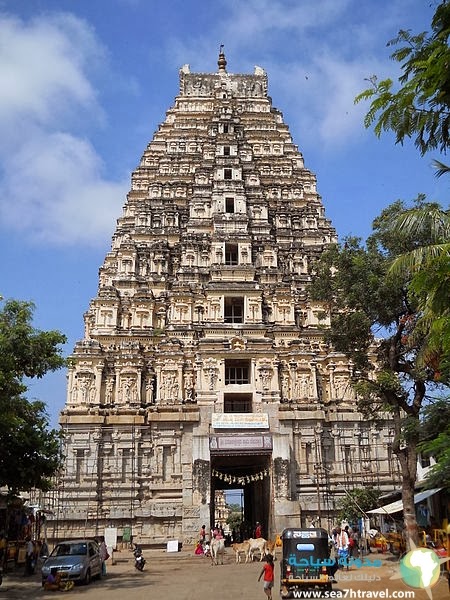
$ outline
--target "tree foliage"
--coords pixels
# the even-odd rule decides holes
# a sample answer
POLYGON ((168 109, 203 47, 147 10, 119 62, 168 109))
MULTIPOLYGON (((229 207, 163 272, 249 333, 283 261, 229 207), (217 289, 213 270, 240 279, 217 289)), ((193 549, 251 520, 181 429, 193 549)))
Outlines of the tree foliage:
MULTIPOLYGON (((450 378, 450 317, 448 300, 450 288, 449 213, 435 203, 424 203, 424 197, 419 197, 413 209, 406 210, 402 203, 389 207, 374 224, 375 233, 367 247, 368 252, 374 240, 390 267, 383 278, 382 284, 393 285, 393 298, 385 298, 391 308, 399 301, 397 311, 393 310, 391 323, 386 325, 384 335, 378 344, 377 357, 380 367, 368 383, 359 383, 359 390, 368 397, 379 398, 393 414, 396 436, 394 447, 400 462, 403 482, 402 486, 405 521, 410 536, 416 542, 413 495, 416 472, 416 447, 420 440, 421 418, 426 392, 436 382, 448 385, 450 378)), ((450 144, 450 0, 441 0, 436 9, 431 24, 431 32, 412 33, 403 29, 388 45, 398 47, 390 57, 400 64, 402 74, 396 87, 391 79, 380 80, 375 76, 370 78, 371 87, 360 94, 354 101, 372 100, 364 122, 367 129, 373 125, 377 137, 384 131, 394 131, 397 143, 403 144, 405 138, 411 138, 422 155, 431 150, 447 151, 450 144)), ((446 431, 427 442, 441 460, 449 458, 443 450, 448 440, 446 431)), ((450 167, 435 160, 438 176, 450 173, 450 167)), ((381 326, 381 318, 377 318, 371 326, 381 326)))
POLYGON ((369 78, 371 86, 356 97, 355 102, 371 100, 370 108, 365 118, 365 127, 370 128, 373 124, 376 135, 380 136, 383 131, 393 131, 396 135, 396 143, 403 143, 405 138, 415 138, 414 143, 422 155, 428 151, 436 149, 445 153, 450 143, 450 50, 448 42, 450 33, 450 4, 448 0, 444 0, 437 7, 431 23, 431 33, 425 32, 414 34, 409 30, 400 30, 396 38, 388 42, 388 46, 399 46, 390 57, 400 64, 402 73, 398 80, 399 88, 395 89, 393 81, 389 79, 379 80, 376 75, 369 78))
POLYGON ((409 291, 417 298, 420 315, 415 330, 415 336, 423 337, 426 342, 418 359, 424 365, 432 365, 436 373, 436 379, 449 383, 450 377, 450 212, 442 210, 438 204, 430 203, 422 206, 419 205, 400 213, 394 221, 394 231, 408 233, 419 239, 424 235, 430 238, 431 244, 419 244, 412 250, 396 258, 390 268, 390 273, 394 276, 405 275, 410 277, 409 291))
MULTIPOLYGON (((399 459, 402 475, 402 488, 407 528, 410 538, 417 540, 417 527, 414 516, 414 489, 417 465, 417 445, 419 441, 420 417, 427 390, 436 386, 436 365, 420 360, 427 343, 429 330, 421 319, 420 297, 410 288, 411 276, 410 271, 400 271, 393 276, 389 271, 393 261, 418 247, 431 245, 434 239, 430 228, 424 227, 419 230, 396 229, 397 216, 408 209, 400 200, 385 209, 373 224, 373 232, 364 245, 359 238, 350 238, 326 251, 313 267, 312 297, 325 305, 331 313, 331 328, 327 336, 334 348, 348 355, 354 363, 354 386, 357 392, 359 409, 369 418, 376 419, 387 413, 391 414, 395 435, 392 449, 399 459), (419 326, 422 335, 416 335, 419 326)), ((419 196, 415 207, 426 210, 431 207, 419 196)))
POLYGON ((421 432, 421 441, 419 449, 423 454, 432 456, 436 462, 431 468, 427 475, 426 482, 426 487, 431 488, 445 488, 450 491, 450 398, 442 398, 437 401, 427 406, 425 410, 421 432))
POLYGON ((357 488, 348 492, 345 497, 340 500, 338 508, 338 521, 346 520, 351 524, 356 524, 359 518, 363 517, 366 512, 379 506, 379 500, 381 495, 381 491, 373 487, 370 486, 362 488, 357 488))
POLYGON ((242 521, 242 509, 240 505, 232 503, 226 506, 231 510, 226 521, 226 522, 231 530, 240 525, 242 521))
POLYGON ((12 492, 34 488, 46 490, 49 486, 49 480, 61 464, 60 437, 57 431, 48 429, 48 418, 44 403, 36 400, 30 401, 23 395, 27 392, 26 378, 42 378, 47 372, 57 370, 65 364, 59 346, 66 341, 65 336, 56 331, 39 331, 32 327, 32 320, 34 305, 30 302, 7 300, 0 311, 0 448, 0 486, 6 486, 12 492))

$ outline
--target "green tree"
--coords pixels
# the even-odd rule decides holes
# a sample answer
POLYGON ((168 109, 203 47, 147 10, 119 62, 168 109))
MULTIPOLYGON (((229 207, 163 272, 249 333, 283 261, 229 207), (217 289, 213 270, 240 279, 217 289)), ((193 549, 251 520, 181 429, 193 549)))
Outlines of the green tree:
MULTIPOLYGON (((397 215, 408 208, 398 200, 383 211, 373 224, 373 233, 363 246, 359 238, 347 238, 343 243, 332 247, 313 265, 312 298, 321 302, 331 313, 331 327, 326 337, 336 350, 346 353, 354 363, 354 386, 358 396, 358 405, 363 414, 372 419, 381 418, 388 413, 392 419, 394 432, 393 451, 398 456, 402 477, 402 495, 406 528, 410 539, 417 543, 418 535, 414 504, 414 491, 417 467, 417 448, 420 438, 420 417, 428 389, 436 387, 436 372, 432 364, 425 364, 418 360, 426 343, 426 336, 414 335, 421 315, 417 297, 409 288, 410 274, 400 273, 394 277, 390 275, 389 268, 395 258, 411 251, 419 245, 430 245, 433 241, 430 231, 425 229, 419 234, 394 228, 397 215)), ((428 208, 421 198, 417 200, 418 206, 428 208)))
POLYGON ((369 486, 362 488, 357 488, 346 493, 346 496, 341 499, 338 506, 339 511, 338 516, 339 521, 346 519, 349 523, 354 524, 369 510, 376 508, 379 504, 379 499, 381 495, 381 490, 369 486))
POLYGON ((240 525, 242 521, 242 510, 240 504, 231 504, 227 506, 230 510, 229 516, 226 521, 230 528, 232 530, 240 525))
POLYGON ((32 320, 34 305, 30 302, 7 300, 0 311, 0 486, 6 486, 11 493, 34 488, 45 490, 49 488, 50 479, 61 465, 60 436, 56 430, 49 430, 49 424, 44 402, 30 401, 23 395, 27 392, 26 378, 41 378, 48 372, 61 368, 65 363, 59 346, 66 341, 65 336, 56 331, 39 331, 32 327, 32 320))
POLYGON ((379 80, 376 75, 369 78, 371 86, 356 97, 355 102, 371 100, 370 108, 365 118, 365 127, 370 128, 373 124, 376 135, 380 136, 383 131, 393 131, 396 135, 396 143, 403 143, 405 138, 415 138, 414 143, 422 155, 428 151, 437 149, 445 153, 450 144, 450 50, 448 42, 450 33, 450 4, 448 0, 444 0, 437 7, 431 23, 432 33, 424 32, 412 34, 410 30, 400 30, 396 38, 388 42, 388 46, 400 45, 390 57, 401 65, 402 73, 398 80, 399 88, 395 89, 392 79, 379 80))
POLYGON ((420 243, 411 250, 397 257, 389 269, 394 278, 400 276, 410 278, 409 289, 417 299, 420 316, 415 328, 415 336, 423 336, 425 340, 419 360, 425 365, 433 365, 438 380, 449 383, 450 377, 450 212, 442 210, 438 204, 434 203, 423 204, 419 202, 413 208, 400 212, 393 222, 394 232, 404 232, 418 240, 429 238, 431 244, 420 243))
POLYGON ((436 464, 431 467, 427 475, 426 484, 426 488, 435 488, 433 487, 445 488, 450 491, 450 398, 442 398, 425 407, 423 422, 421 432, 421 442, 419 446, 419 451, 425 455, 430 455, 436 460, 436 464))

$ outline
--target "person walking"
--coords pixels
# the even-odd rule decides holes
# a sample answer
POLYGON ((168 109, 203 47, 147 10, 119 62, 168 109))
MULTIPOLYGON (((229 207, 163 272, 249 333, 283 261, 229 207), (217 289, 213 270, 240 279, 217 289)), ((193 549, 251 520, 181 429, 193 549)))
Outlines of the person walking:
POLYGON ((264 584, 263 588, 268 600, 272 600, 272 589, 274 585, 274 566, 273 557, 271 554, 267 554, 265 558, 266 563, 264 565, 258 578, 258 581, 260 581, 262 576, 264 576, 264 584))
POLYGON ((25 576, 33 575, 35 568, 35 548, 31 537, 27 537, 26 540, 25 571, 25 576))
POLYGON ((202 545, 205 543, 206 539, 206 525, 202 525, 199 534, 199 540, 202 545))
POLYGON ((349 538, 347 532, 339 527, 338 527, 336 531, 336 546, 339 566, 346 566, 347 570, 349 569, 349 565, 348 561, 349 557, 349 538))
POLYGON ((99 552, 101 561, 102 573, 102 577, 106 576, 106 561, 109 557, 109 555, 106 544, 104 539, 103 537, 99 545, 99 552))

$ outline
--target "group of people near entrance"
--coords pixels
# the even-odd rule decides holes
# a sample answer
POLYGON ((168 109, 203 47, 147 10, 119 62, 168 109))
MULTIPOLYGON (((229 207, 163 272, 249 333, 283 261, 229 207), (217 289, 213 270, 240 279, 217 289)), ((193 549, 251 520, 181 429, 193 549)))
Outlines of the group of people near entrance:
MULTIPOLYGON (((223 527, 218 523, 207 532, 206 525, 202 525, 199 532, 198 539, 195 550, 195 555, 205 555, 209 556, 210 539, 225 539, 225 535, 223 527)), ((239 542, 252 537, 256 539, 263 537, 262 527, 260 522, 256 522, 254 529, 246 536, 241 539, 240 535, 235 535, 234 530, 231 536, 227 536, 226 542, 230 543, 239 542)))
POLYGON ((337 527, 332 530, 330 536, 330 549, 332 554, 336 560, 336 569, 340 566, 348 566, 349 559, 357 555, 359 551, 359 532, 357 528, 353 529, 347 525, 343 528, 341 527, 337 527))
POLYGON ((217 524, 207 532, 206 525, 202 525, 199 532, 199 538, 195 550, 195 554, 198 555, 210 556, 210 539, 224 539, 224 531, 222 527, 218 524, 217 524))

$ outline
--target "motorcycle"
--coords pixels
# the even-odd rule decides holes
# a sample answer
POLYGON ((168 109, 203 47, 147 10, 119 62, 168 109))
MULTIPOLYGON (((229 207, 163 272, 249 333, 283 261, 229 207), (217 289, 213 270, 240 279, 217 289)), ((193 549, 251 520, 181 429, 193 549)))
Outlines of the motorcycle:
POLYGON ((144 557, 143 556, 141 547, 137 545, 135 545, 135 549, 134 549, 133 553, 135 560, 135 561, 134 565, 137 570, 142 571, 143 571, 146 561, 144 557))

